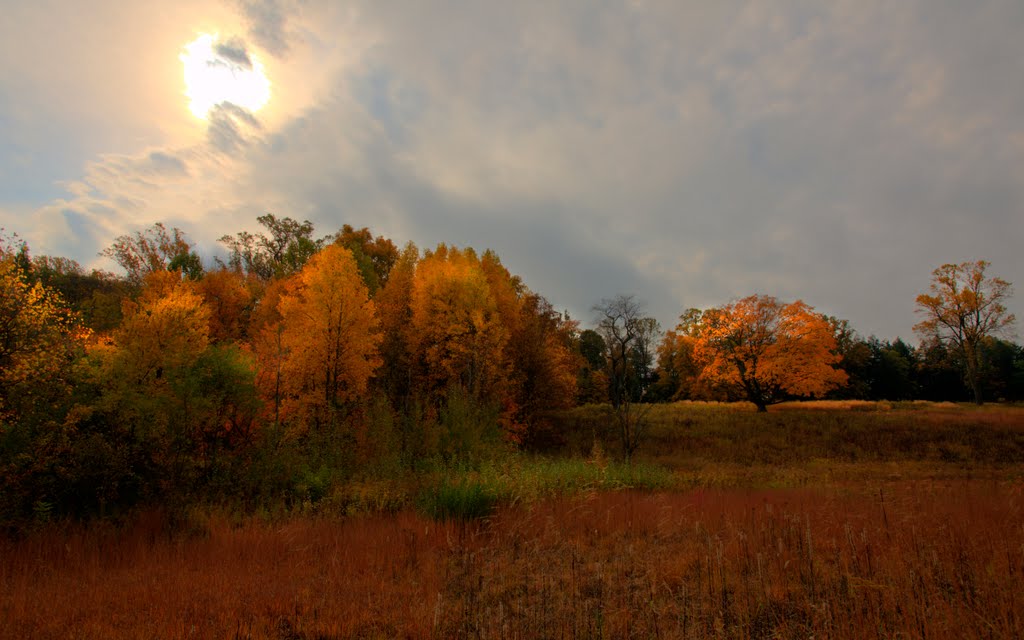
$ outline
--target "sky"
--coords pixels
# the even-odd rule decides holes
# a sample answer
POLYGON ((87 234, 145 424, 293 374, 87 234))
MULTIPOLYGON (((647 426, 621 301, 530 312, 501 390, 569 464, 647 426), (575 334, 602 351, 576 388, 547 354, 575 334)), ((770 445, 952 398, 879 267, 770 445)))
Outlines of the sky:
POLYGON ((424 249, 443 243, 493 250, 530 288, 587 325, 601 299, 632 293, 667 330, 687 307, 710 308, 753 293, 804 301, 824 313, 846 319, 861 335, 914 340, 915 296, 927 290, 932 270, 944 263, 986 259, 992 273, 1018 285, 1009 309, 1024 321, 1024 7, 1019 0, 786 1, 622 0, 430 0, 174 0, 0 0, 0 227, 27 240, 33 253, 72 257, 86 266, 116 271, 116 265, 97 254, 117 237, 160 222, 183 229, 208 261, 223 250, 215 240, 223 234, 259 229, 255 218, 267 212, 313 222, 321 236, 348 224, 424 249), (259 66, 269 83, 269 100, 261 107, 222 102, 199 118, 192 111, 184 77, 186 47, 204 36, 217 47, 214 63, 238 76, 259 66))

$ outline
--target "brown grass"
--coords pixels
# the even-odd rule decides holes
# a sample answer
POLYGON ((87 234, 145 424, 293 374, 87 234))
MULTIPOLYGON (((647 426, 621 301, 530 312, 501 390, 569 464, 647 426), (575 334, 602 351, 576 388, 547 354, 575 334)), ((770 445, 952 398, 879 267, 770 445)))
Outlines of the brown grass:
POLYGON ((1012 638, 1024 636, 1024 511, 1024 486, 1018 482, 958 480, 851 484, 824 489, 750 490, 698 490, 682 493, 605 492, 553 499, 528 508, 504 509, 485 522, 440 525, 410 513, 336 520, 299 519, 275 525, 252 520, 238 526, 216 517, 200 523, 191 536, 167 537, 161 517, 151 514, 124 532, 105 526, 44 531, 0 544, 0 638, 623 638, 925 638, 1012 638))

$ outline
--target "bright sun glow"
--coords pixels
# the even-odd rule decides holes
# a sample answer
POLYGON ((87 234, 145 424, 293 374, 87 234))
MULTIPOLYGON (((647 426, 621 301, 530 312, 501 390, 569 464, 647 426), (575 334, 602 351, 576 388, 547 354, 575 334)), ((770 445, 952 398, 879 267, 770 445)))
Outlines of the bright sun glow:
POLYGON ((263 65, 240 45, 231 41, 220 42, 217 35, 204 34, 186 46, 180 58, 184 66, 185 93, 190 100, 190 110, 196 116, 204 119, 208 117, 209 111, 217 105, 227 102, 254 112, 264 106, 270 99, 270 83, 264 73, 263 65))

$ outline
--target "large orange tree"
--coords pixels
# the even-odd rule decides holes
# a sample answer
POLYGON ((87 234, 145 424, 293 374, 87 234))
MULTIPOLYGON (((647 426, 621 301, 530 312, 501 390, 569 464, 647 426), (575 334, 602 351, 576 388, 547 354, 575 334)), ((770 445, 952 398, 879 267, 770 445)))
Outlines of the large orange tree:
POLYGON ((705 310, 695 331, 694 357, 702 366, 700 376, 706 381, 731 387, 756 405, 758 411, 766 411, 768 405, 790 396, 818 396, 845 383, 847 375, 835 366, 839 362, 834 335, 828 321, 803 302, 784 303, 771 296, 753 295, 721 307, 705 310))

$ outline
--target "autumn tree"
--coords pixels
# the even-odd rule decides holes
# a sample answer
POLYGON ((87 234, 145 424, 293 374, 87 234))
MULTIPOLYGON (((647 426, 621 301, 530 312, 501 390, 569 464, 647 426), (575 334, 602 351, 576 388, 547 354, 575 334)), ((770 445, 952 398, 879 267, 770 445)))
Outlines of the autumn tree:
POLYGON ((30 281, 27 265, 18 260, 17 254, 0 244, 0 422, 18 423, 28 411, 45 410, 53 394, 67 392, 67 373, 72 362, 78 356, 89 333, 83 326, 78 315, 69 309, 59 293, 39 283, 30 281))
POLYGON ((597 332, 601 335, 606 347, 605 371, 608 381, 608 397, 615 416, 624 456, 628 461, 640 444, 647 425, 646 408, 641 405, 654 378, 654 343, 660 330, 655 320, 644 315, 644 307, 632 296, 621 295, 611 299, 606 299, 594 307, 597 323, 597 332))
POLYGON ((511 392, 505 349, 509 336, 487 274, 474 250, 449 247, 442 244, 432 251, 427 251, 417 265, 412 285, 410 331, 415 395, 424 402, 428 412, 439 420, 440 453, 450 457, 471 457, 488 449, 503 437, 507 440, 519 441, 523 434, 511 392))
POLYGON ((762 412, 771 404, 790 396, 819 396, 846 382, 846 374, 836 367, 840 359, 832 329, 826 319, 800 300, 786 305, 773 297, 753 295, 719 308, 707 309, 702 313, 693 356, 702 364, 701 376, 707 381, 730 386, 740 392, 762 412))
POLYGON ((700 309, 691 308, 681 314, 679 322, 674 330, 666 332, 658 348, 658 380, 655 386, 660 399, 673 401, 684 400, 708 400, 714 398, 714 393, 707 382, 700 377, 701 366, 694 355, 703 313, 700 309))
POLYGON ((32 280, 40 283, 46 288, 57 292, 70 308, 80 314, 85 325, 96 331, 109 331, 121 322, 121 303, 129 294, 127 283, 112 273, 94 269, 88 272, 76 261, 67 258, 42 255, 32 257, 30 273, 32 280))
POLYGON ((374 307, 351 252, 340 245, 331 245, 314 255, 295 277, 293 286, 282 294, 278 303, 280 323, 266 327, 271 345, 281 354, 279 374, 272 379, 282 399, 281 414, 294 418, 297 426, 330 429, 337 425, 340 413, 348 402, 358 399, 365 393, 369 379, 380 363, 378 349, 380 338, 374 307))
POLYGON ((223 267, 206 273, 203 278, 196 283, 196 290, 203 298, 204 302, 209 310, 210 338, 212 342, 240 342, 247 334, 249 321, 255 302, 254 287, 239 273, 223 267))
POLYGON ((130 234, 118 236, 112 245, 102 251, 100 255, 112 259, 125 270, 128 282, 134 286, 140 286, 147 275, 158 271, 177 270, 194 279, 198 279, 202 274, 201 261, 192 249, 183 232, 177 228, 168 230, 163 223, 158 222, 148 229, 130 234))
POLYGON ((26 244, 14 249, 0 233, 0 479, 0 520, 22 517, 36 509, 44 513, 57 512, 55 497, 65 484, 62 472, 67 466, 70 436, 65 421, 73 403, 75 381, 73 372, 90 334, 58 292, 31 278, 31 265, 26 244))
POLYGON ((521 319, 515 333, 511 334, 507 348, 512 369, 512 380, 519 421, 526 429, 527 444, 539 444, 557 435, 552 432, 551 412, 571 407, 575 404, 577 389, 577 373, 580 358, 573 348, 578 324, 566 315, 557 312, 545 298, 535 293, 528 293, 523 299, 520 311, 521 319))
POLYGON ((470 249, 462 250, 441 245, 436 250, 427 252, 417 265, 411 300, 415 363, 423 390, 433 397, 443 396, 450 385, 462 386, 472 397, 492 400, 505 379, 502 364, 502 351, 508 336, 500 320, 497 305, 484 272, 475 253, 470 249))
POLYGON ((985 275, 990 263, 982 261, 945 264, 933 271, 930 292, 916 297, 917 311, 924 319, 915 326, 915 331, 923 337, 945 342, 954 348, 962 358, 965 376, 974 396, 974 402, 979 405, 983 402, 982 383, 980 373, 979 349, 985 337, 1000 335, 1009 331, 1015 321, 1014 315, 1008 312, 1005 303, 1012 294, 1011 284, 1003 279, 985 275))
POLYGON ((507 381, 501 401, 506 431, 517 433, 516 441, 526 444, 538 444, 555 436, 551 431, 550 411, 571 407, 576 394, 577 355, 573 349, 577 323, 563 314, 558 313, 546 299, 532 291, 503 265, 495 252, 488 250, 480 257, 480 266, 485 274, 498 311, 500 321, 508 336, 503 352, 507 381))

